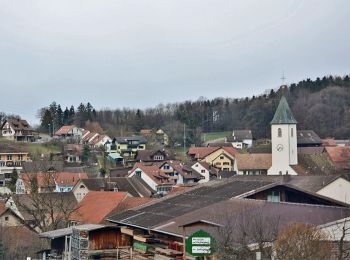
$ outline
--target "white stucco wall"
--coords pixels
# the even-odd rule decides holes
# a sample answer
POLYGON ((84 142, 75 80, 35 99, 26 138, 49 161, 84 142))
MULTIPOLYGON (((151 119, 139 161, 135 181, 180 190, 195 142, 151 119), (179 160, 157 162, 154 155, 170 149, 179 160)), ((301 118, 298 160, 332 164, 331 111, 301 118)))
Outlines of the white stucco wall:
POLYGON ((297 147, 296 124, 282 124, 280 125, 271 125, 272 152, 272 166, 268 171, 268 175, 278 175, 282 174, 283 175, 289 174, 290 175, 297 175, 297 173, 289 166, 298 164, 297 155, 297 147), (278 131, 279 127, 283 133, 281 137, 278 136, 278 131), (283 149, 278 150, 279 147, 283 149))
POLYGON ((210 175, 209 171, 205 168, 198 162, 194 164, 191 168, 193 169, 203 176, 204 176, 204 179, 202 179, 197 183, 204 183, 209 181, 210 179, 210 175), (205 172, 202 172, 203 171, 205 172))
POLYGON ((152 180, 151 177, 150 177, 146 174, 139 168, 136 169, 132 172, 130 173, 128 177, 131 177, 135 175, 137 171, 141 171, 141 179, 145 181, 154 191, 157 191, 157 183, 152 180))

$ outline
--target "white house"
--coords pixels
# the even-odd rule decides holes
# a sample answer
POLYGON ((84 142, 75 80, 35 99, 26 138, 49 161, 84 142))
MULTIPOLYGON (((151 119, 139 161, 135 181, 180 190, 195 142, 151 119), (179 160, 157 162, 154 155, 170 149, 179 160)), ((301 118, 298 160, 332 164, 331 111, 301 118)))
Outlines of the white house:
POLYGON ((232 146, 235 148, 239 149, 248 148, 252 147, 253 143, 253 138, 251 130, 233 130, 232 135, 233 136, 230 136, 226 137, 226 142, 232 143, 232 146))
POLYGON ((292 167, 298 164, 297 143, 297 129, 296 125, 297 123, 293 116, 286 99, 283 95, 276 110, 274 117, 271 122, 272 155, 272 166, 268 171, 268 175, 297 175, 297 173, 292 167))
POLYGON ((197 162, 191 166, 192 169, 196 171, 204 177, 204 179, 200 180, 199 183, 201 183, 208 182, 210 179, 210 172, 208 167, 205 167, 210 165, 205 162, 197 162))
POLYGON ((318 226, 319 229, 326 233, 330 241, 339 241, 342 239, 347 245, 349 241, 350 243, 350 217, 345 218, 341 219, 318 226))
POLYGON ((65 125, 63 126, 55 132, 54 136, 57 138, 64 139, 70 138, 81 139, 83 134, 82 129, 77 127, 74 125, 65 125))

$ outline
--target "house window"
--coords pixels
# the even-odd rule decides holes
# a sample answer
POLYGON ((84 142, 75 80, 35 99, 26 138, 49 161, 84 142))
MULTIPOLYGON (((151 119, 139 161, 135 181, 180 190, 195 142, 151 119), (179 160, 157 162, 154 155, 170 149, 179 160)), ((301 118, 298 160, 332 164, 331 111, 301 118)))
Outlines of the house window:
POLYGON ((205 170, 201 170, 201 173, 205 173, 205 170))
POLYGON ((282 129, 280 128, 278 128, 278 137, 282 137, 282 129))
POLYGON ((228 162, 223 162, 223 165, 230 165, 230 163, 228 162))
POLYGON ((169 170, 170 169, 170 165, 164 165, 163 168, 167 170, 169 170))
POLYGON ((280 192, 276 191, 269 191, 267 197, 267 201, 274 202, 280 202, 280 192))
POLYGON ((223 160, 224 158, 224 156, 220 156, 220 159, 223 160))
POLYGON ((294 133, 293 132, 293 128, 291 128, 291 137, 293 137, 294 133))
POLYGON ((9 217, 7 215, 5 218, 5 221, 9 221, 9 217))
POLYGON ((141 177, 141 173, 143 172, 140 171, 136 171, 135 174, 140 177, 141 177))
POLYGON ((12 160, 12 155, 7 155, 7 160, 12 160))
POLYGON ((18 160, 23 161, 23 155, 18 155, 18 160))
POLYGON ((154 156, 154 160, 162 160, 165 158, 161 155, 156 155, 158 156, 154 156))

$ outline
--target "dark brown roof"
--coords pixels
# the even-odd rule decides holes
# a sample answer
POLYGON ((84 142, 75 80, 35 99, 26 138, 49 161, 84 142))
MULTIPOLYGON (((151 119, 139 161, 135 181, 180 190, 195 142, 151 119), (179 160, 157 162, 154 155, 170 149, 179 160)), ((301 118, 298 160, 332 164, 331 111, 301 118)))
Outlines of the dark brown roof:
POLYGON ((2 141, 0 147, 0 153, 28 153, 27 143, 20 143, 11 141, 3 140, 2 141))
POLYGON ((297 133, 297 142, 298 146, 301 145, 321 145, 322 143, 322 141, 320 137, 312 130, 298 130, 297 133))
POLYGON ((242 142, 244 140, 249 139, 253 139, 252 133, 251 130, 233 130, 233 131, 232 135, 227 137, 227 142, 242 142))
POLYGON ((145 137, 141 136, 129 136, 127 137, 117 137, 113 138, 115 139, 117 143, 122 144, 126 144, 130 141, 137 141, 141 144, 145 144, 147 143, 147 139, 145 137))
POLYGON ((53 209, 55 214, 60 214, 62 211, 63 204, 65 209, 73 210, 77 204, 77 200, 72 192, 61 192, 63 193, 56 192, 51 193, 39 193, 34 196, 30 194, 13 194, 12 196, 17 208, 23 217, 25 221, 29 221, 33 220, 33 216, 30 212, 34 213, 39 209, 35 206, 38 201, 44 202, 41 206, 43 210, 53 209), (53 205, 52 207, 46 208, 45 204, 46 205, 53 205))
POLYGON ((120 168, 115 168, 110 170, 110 177, 123 177, 127 176, 130 170, 132 170, 133 167, 118 167, 120 168))
POLYGON ((158 154, 160 154, 164 156, 164 160, 174 160, 175 158, 174 154, 169 150, 165 149, 161 150, 161 149, 157 150, 140 150, 138 151, 135 159, 138 161, 142 161, 145 162, 150 161, 154 161, 153 157, 158 154))
POLYGON ((27 173, 31 173, 44 172, 53 171, 58 172, 63 171, 63 162, 61 161, 53 161, 43 160, 41 161, 36 161, 24 162, 22 165, 23 169, 22 172, 27 173))
POLYGON ((3 248, 5 248, 4 253, 3 259, 25 259, 30 255, 34 260, 37 256, 37 252, 41 250, 47 248, 42 248, 47 246, 45 244, 39 237, 39 235, 30 228, 25 225, 18 226, 2 227, 1 226, 0 239, 3 243, 3 248))
POLYGON ((11 118, 9 119, 8 119, 3 123, 2 128, 6 122, 8 122, 14 130, 21 130, 32 131, 32 129, 27 121, 23 119, 19 119, 11 118))
POLYGON ((214 152, 218 151, 218 150, 222 149, 229 154, 234 157, 238 154, 239 154, 238 150, 231 146, 226 146, 222 147, 190 147, 187 153, 190 156, 196 159, 203 159, 214 152))
POLYGON ((348 177, 337 174, 335 175, 318 175, 298 176, 286 175, 282 176, 278 175, 235 175, 233 178, 237 180, 246 181, 252 180, 259 181, 263 180, 278 183, 282 183, 289 184, 304 190, 311 192, 316 192, 335 180, 341 177, 348 179, 348 177))
POLYGON ((324 176, 316 175, 313 175, 309 176, 291 176, 290 182, 289 180, 288 183, 299 188, 313 192, 317 192, 318 191, 332 182, 341 177, 341 175, 328 175, 324 176))
POLYGON ((323 153, 325 149, 323 148, 325 147, 320 146, 318 147, 299 147, 297 148, 298 152, 298 154, 316 154, 323 153))
POLYGON ((124 212, 111 217, 110 220, 114 222, 139 226, 146 227, 152 227, 164 221, 167 221, 173 218, 212 204, 234 197, 255 189, 272 184, 272 182, 266 181, 243 181, 228 179, 224 180, 218 180, 199 185, 183 192, 177 193, 173 195, 169 195, 154 203, 146 204, 148 205, 124 212))
MULTIPOLYGON (((308 221, 316 221, 315 224, 330 222, 328 218, 323 219, 313 213, 329 215, 330 217, 335 212, 339 215, 343 211, 350 215, 350 209, 343 207, 342 208, 327 206, 285 203, 277 203, 273 204, 264 201, 244 202, 248 200, 239 200, 231 198, 246 197, 256 193, 278 187, 284 187, 304 194, 321 205, 338 205, 345 206, 345 204, 323 196, 315 194, 314 192, 296 186, 288 183, 295 176, 235 176, 229 179, 214 181, 197 186, 185 191, 170 195, 156 202, 145 205, 113 216, 109 218, 110 221, 124 225, 135 226, 147 229, 156 229, 161 226, 174 226, 170 223, 175 222, 174 228, 187 222, 203 219, 213 221, 211 214, 220 213, 224 212, 216 209, 216 203, 224 205, 229 211, 235 207, 228 206, 231 201, 237 201, 237 203, 254 203, 266 207, 270 205, 278 211, 279 206, 285 217, 288 215, 288 210, 297 209, 302 209, 308 212, 306 215, 298 216, 303 213, 297 210, 294 212, 290 212, 295 220, 302 219, 308 223, 308 221), (279 205, 285 205, 280 207, 279 205)), ((160 229, 168 231, 170 230, 166 227, 160 229)), ((177 232, 177 229, 170 232, 177 232)))
POLYGON ((126 192, 135 197, 149 197, 153 194, 146 187, 135 178, 121 177, 117 177, 113 178, 95 178, 85 179, 80 182, 85 184, 89 191, 113 191, 116 189, 121 192, 126 192))
POLYGON ((232 147, 232 143, 215 142, 214 142, 211 142, 206 145, 209 147, 232 147))

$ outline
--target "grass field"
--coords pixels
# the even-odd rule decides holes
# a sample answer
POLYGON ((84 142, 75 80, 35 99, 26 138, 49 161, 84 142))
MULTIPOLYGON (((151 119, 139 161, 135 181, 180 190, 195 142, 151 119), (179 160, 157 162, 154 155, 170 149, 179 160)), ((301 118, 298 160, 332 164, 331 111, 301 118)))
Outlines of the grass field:
POLYGON ((218 139, 222 139, 231 134, 231 131, 223 131, 221 132, 216 132, 202 133, 202 135, 201 137, 203 142, 206 142, 218 139))
POLYGON ((36 159, 34 158, 39 157, 43 154, 48 155, 51 153, 57 153, 62 152, 62 150, 61 146, 56 144, 51 143, 45 144, 47 143, 32 143, 20 142, 10 141, 4 138, 0 138, 0 144, 2 148, 2 150, 6 150, 6 147, 14 149, 23 150, 29 152, 30 155, 32 159, 36 159))

